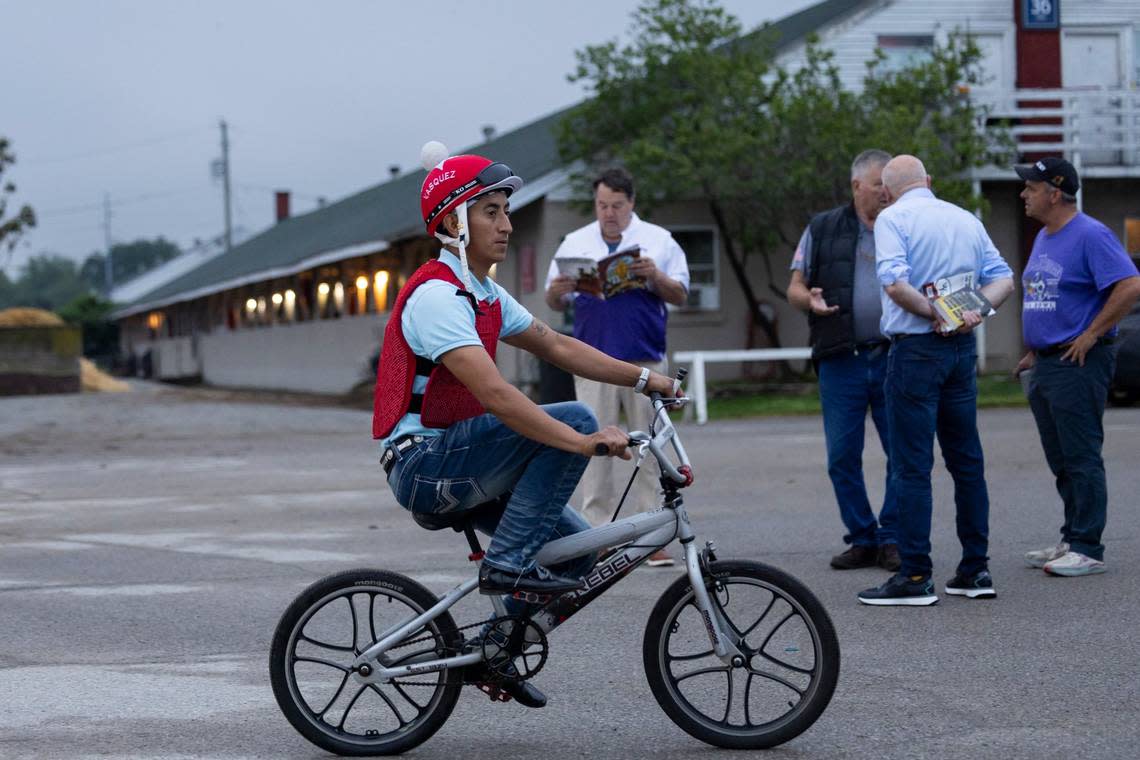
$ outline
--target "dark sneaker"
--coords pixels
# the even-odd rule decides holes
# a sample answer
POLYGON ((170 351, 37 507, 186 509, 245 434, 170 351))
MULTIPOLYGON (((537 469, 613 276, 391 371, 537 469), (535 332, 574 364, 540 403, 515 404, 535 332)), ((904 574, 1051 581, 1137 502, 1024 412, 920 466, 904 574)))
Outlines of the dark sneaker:
POLYGON ((914 576, 910 577, 897 573, 880 586, 860 592, 857 599, 863 604, 883 606, 927 606, 936 604, 938 600, 932 579, 928 577, 914 576))
POLYGON ((963 596, 970 598, 993 598, 997 596, 994 588, 992 578, 988 570, 983 570, 971 576, 964 576, 957 574, 945 584, 945 592, 950 595, 963 596))
POLYGON ((877 557, 877 563, 879 567, 892 572, 897 572, 901 565, 901 561, 897 544, 891 543, 880 545, 877 557))
POLYGON ((521 575, 498 569, 483 562, 479 574, 479 591, 484 594, 509 594, 516 593, 544 595, 553 595, 581 589, 584 585, 581 579, 569 578, 552 573, 544 567, 536 565, 527 573, 521 575))
MULTIPOLYGON (((513 699, 521 705, 530 708, 543 708, 547 703, 547 697, 539 690, 527 681, 515 680, 508 679, 504 680, 491 674, 484 663, 466 667, 464 675, 465 682, 474 684, 482 691, 489 695, 492 701, 504 701, 502 694, 513 699)), ((513 665, 508 665, 509 670, 514 671, 513 665)))
POLYGON ((878 551, 876 547, 859 545, 853 545, 841 554, 833 556, 829 565, 834 569, 841 570, 871 567, 876 565, 878 551))

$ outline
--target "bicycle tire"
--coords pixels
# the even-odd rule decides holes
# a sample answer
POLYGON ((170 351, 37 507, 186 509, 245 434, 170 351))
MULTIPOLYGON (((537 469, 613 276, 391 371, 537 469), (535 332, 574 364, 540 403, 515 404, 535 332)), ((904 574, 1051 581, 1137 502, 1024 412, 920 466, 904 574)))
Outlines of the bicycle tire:
POLYGON ((648 620, 643 645, 644 668, 651 690, 662 709, 683 731, 713 746, 735 749, 766 749, 786 742, 808 729, 826 709, 836 687, 840 666, 840 650, 834 627, 822 604, 800 581, 776 568, 753 561, 721 561, 712 563, 706 583, 710 596, 733 628, 732 636, 748 657, 742 668, 723 663, 714 653, 688 577, 681 577, 661 595, 648 620), (754 724, 753 716, 770 701, 777 704, 784 700, 790 709, 754 724), (741 705, 734 706, 734 679, 745 681, 741 705), (722 679, 727 698, 717 700, 715 682, 722 679), (782 645, 784 661, 770 653, 782 645), (703 658, 709 667, 688 668, 703 658), (760 617, 747 628, 741 626, 759 613, 760 617))
MULTIPOLYGON (((401 753, 426 741, 442 726, 454 708, 463 685, 453 669, 416 677, 417 685, 383 684, 371 686, 354 682, 347 664, 377 638, 377 631, 427 610, 439 600, 419 583, 397 573, 371 569, 354 569, 328 576, 307 587, 288 607, 277 625, 271 646, 269 664, 273 692, 280 709, 294 728, 312 743, 328 751, 345 756, 391 755, 401 753), (341 674, 328 683, 341 682, 325 706, 318 681, 324 682, 323 672, 341 674), (353 636, 332 642, 320 637, 344 634, 336 617, 346 618, 353 636), (376 601, 381 598, 398 607, 384 610, 378 627, 376 601), (367 627, 362 611, 367 602, 367 627), (344 695, 355 691, 345 705, 344 695), (434 686, 418 685, 434 679, 434 686), (418 698, 428 688, 431 696, 418 698), (363 713, 352 716, 359 705, 363 713), (409 720, 404 713, 415 713, 409 720), (346 728, 352 715, 351 729, 346 728)), ((462 638, 450 614, 445 611, 406 639, 422 641, 406 652, 401 652, 398 645, 386 653, 388 665, 410 656, 454 653, 462 638)))

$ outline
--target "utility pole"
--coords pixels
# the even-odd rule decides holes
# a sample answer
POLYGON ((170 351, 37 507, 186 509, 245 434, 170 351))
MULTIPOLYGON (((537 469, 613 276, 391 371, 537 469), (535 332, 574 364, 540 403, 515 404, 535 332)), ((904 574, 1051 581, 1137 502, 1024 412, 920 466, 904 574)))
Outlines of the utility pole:
POLYGON ((112 246, 111 223, 112 214, 110 197, 109 193, 105 193, 104 198, 104 220, 103 220, 105 243, 105 252, 104 275, 106 295, 109 300, 113 286, 112 246))
POLYGON ((224 119, 220 121, 222 157, 222 167, 224 199, 224 236, 225 250, 228 254, 232 247, 232 224, 230 178, 229 147, 227 129, 227 125, 224 119))

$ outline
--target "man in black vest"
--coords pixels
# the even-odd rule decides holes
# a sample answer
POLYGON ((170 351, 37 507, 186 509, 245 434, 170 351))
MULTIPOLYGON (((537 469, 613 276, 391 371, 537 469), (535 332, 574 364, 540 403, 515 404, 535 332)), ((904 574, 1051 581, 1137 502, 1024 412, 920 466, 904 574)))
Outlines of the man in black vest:
POLYGON ((875 270, 874 221, 888 201, 881 179, 882 169, 891 156, 882 150, 865 150, 854 159, 851 172, 852 203, 816 215, 805 230, 793 257, 791 281, 786 294, 790 303, 808 313, 813 359, 818 372, 829 472, 847 534, 843 540, 851 546, 831 559, 831 567, 842 570, 878 565, 893 572, 900 566, 896 540, 897 502, 888 467, 884 502, 877 520, 871 508, 864 481, 862 462, 865 422, 868 406, 885 452, 890 448, 883 388, 889 343, 880 331, 881 289, 875 270))

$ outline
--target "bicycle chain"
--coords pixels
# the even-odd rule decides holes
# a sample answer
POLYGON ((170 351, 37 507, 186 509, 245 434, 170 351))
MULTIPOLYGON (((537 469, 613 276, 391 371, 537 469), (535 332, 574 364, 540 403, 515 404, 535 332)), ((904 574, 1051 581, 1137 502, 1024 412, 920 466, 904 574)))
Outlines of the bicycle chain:
MULTIPOLYGON (((463 685, 497 684, 510 680, 516 680, 521 681, 535 674, 531 673, 524 678, 510 679, 501 677, 493 680, 469 681, 465 680, 455 681, 446 680, 441 683, 437 681, 429 682, 406 681, 398 679, 394 679, 388 682, 393 685, 404 686, 435 687, 453 685, 457 683, 463 685)), ((419 643, 436 640, 436 635, 430 634, 423 637, 406 641, 396 644, 389 648, 389 651, 407 647, 419 643)), ((481 628, 495 621, 491 620, 460 626, 456 630, 460 633, 465 630, 473 628, 481 628)), ((446 657, 460 654, 462 650, 446 646, 441 648, 441 656, 446 657)), ((520 618, 529 623, 534 624, 530 618, 520 618)), ((467 644, 465 636, 463 640, 467 644)))

